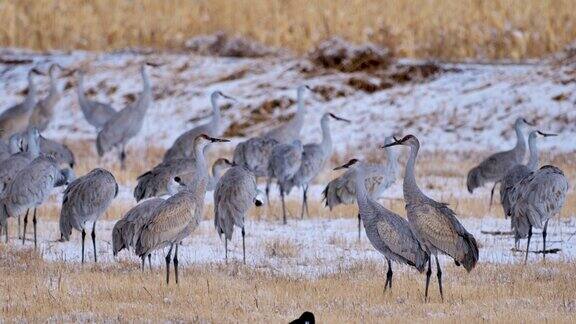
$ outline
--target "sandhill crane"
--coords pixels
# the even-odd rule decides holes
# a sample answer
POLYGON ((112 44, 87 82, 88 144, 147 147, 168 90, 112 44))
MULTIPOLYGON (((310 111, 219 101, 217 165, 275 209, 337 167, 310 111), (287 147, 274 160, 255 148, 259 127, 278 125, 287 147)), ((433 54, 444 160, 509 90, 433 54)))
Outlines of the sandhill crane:
POLYGON ((34 159, 39 156, 39 134, 38 130, 34 128, 30 128, 25 134, 17 134, 12 135, 10 141, 13 150, 19 147, 21 151, 14 154, 4 161, 0 162, 0 198, 2 197, 1 193, 14 178, 17 172, 24 168, 34 159))
POLYGON ((304 311, 300 317, 290 322, 289 324, 315 324, 315 317, 313 313, 308 311, 304 311))
MULTIPOLYGON (((53 188, 64 185, 71 180, 73 175, 69 169, 60 170, 56 160, 51 157, 41 156, 35 159, 17 173, 12 182, 9 184, 4 197, 2 201, 3 203, 4 218, 11 217, 19 217, 25 212, 23 232, 22 235, 22 245, 25 242, 26 230, 28 219, 28 210, 34 208, 33 216, 34 240, 34 247, 37 248, 37 209, 48 197, 51 193, 53 188)), ((7 234, 6 240, 9 239, 7 234)))
POLYGON ((233 163, 245 167, 254 173, 256 177, 268 177, 268 164, 270 156, 274 147, 280 143, 276 140, 271 138, 259 137, 254 137, 238 144, 234 150, 233 159, 233 163))
MULTIPOLYGON (((199 152, 200 149, 204 150, 206 146, 204 136, 198 135, 193 143, 194 153, 190 157, 162 162, 149 171, 137 177, 138 182, 134 190, 134 196, 137 201, 147 198, 161 196, 169 193, 168 186, 171 180, 175 177, 198 170, 198 157, 201 153, 203 157, 205 152, 199 152)), ((210 186, 215 181, 209 178, 208 189, 213 190, 210 186)), ((217 161, 219 166, 222 162, 217 161)))
POLYGON ((438 253, 443 253, 452 257, 457 265, 462 264, 469 273, 474 268, 478 260, 479 254, 478 246, 474 237, 461 224, 458 220, 455 213, 446 204, 435 201, 424 194, 417 185, 415 175, 415 165, 420 145, 418 139, 412 135, 408 135, 403 138, 385 146, 403 145, 410 147, 410 153, 404 176, 403 189, 409 225, 420 244, 429 255, 426 281, 425 300, 428 295, 428 289, 431 273, 431 256, 435 255, 440 294, 443 301, 442 281, 441 277, 442 273, 438 259, 438 253))
POLYGON ((538 162, 539 158, 536 140, 539 135, 545 137, 552 136, 556 136, 556 134, 549 134, 538 131, 531 131, 529 135, 528 142, 529 150, 530 154, 529 159, 526 165, 522 164, 518 164, 510 169, 502 179, 500 187, 500 199, 502 207, 504 211, 505 219, 509 216, 512 207, 516 202, 511 192, 514 185, 532 172, 536 170, 538 166, 538 162))
POLYGON ((96 145, 99 156, 103 156, 107 152, 116 147, 120 147, 120 155, 119 157, 122 169, 125 169, 125 160, 126 156, 125 149, 129 140, 137 135, 141 130, 146 112, 152 101, 152 94, 150 82, 146 73, 146 64, 141 64, 140 71, 143 83, 143 88, 136 102, 135 102, 113 115, 105 124, 98 134, 96 142, 96 145))
POLYGON ((164 161, 189 157, 194 153, 192 152, 193 146, 193 141, 198 135, 203 134, 213 137, 221 136, 223 132, 221 122, 221 114, 217 99, 221 97, 235 101, 237 100, 224 94, 220 91, 215 91, 211 93, 212 116, 210 122, 198 126, 180 135, 173 144, 167 151, 164 156, 164 161))
POLYGON ((317 143, 307 144, 303 146, 303 150, 300 167, 293 177, 290 179, 287 190, 288 194, 292 185, 302 187, 303 193, 301 213, 301 218, 303 219, 305 210, 309 217, 307 198, 308 187, 311 181, 320 173, 326 162, 330 157, 332 153, 332 140, 330 132, 329 123, 330 118, 348 123, 350 123, 349 120, 339 117, 331 113, 325 113, 321 119, 322 139, 321 143, 317 143))
POLYGON ((283 224, 287 224, 286 217, 286 210, 284 197, 290 180, 296 173, 300 167, 303 149, 302 144, 300 140, 295 140, 290 144, 279 144, 273 148, 268 165, 268 175, 266 187, 266 197, 269 198, 269 189, 272 178, 276 178, 280 191, 283 215, 283 224))
POLYGON ((54 157, 59 165, 66 165, 70 167, 70 168, 74 168, 75 162, 75 158, 73 152, 65 145, 53 140, 43 137, 41 134, 39 138, 40 152, 42 154, 54 157))
POLYGON ((8 159, 13 155, 19 153, 21 150, 21 138, 20 134, 16 134, 12 135, 7 145, 3 140, 0 139, 0 163, 8 159))
POLYGON ((27 77, 28 85, 27 95, 24 101, 7 109, 0 114, 0 133, 0 138, 6 140, 13 134, 22 132, 26 130, 28 126, 30 115, 31 115, 36 102, 36 88, 33 81, 33 74, 43 74, 35 68, 32 68, 28 73, 27 77))
MULTIPOLYGON (((396 150, 391 147, 386 147, 386 164, 375 164, 363 163, 365 176, 365 186, 370 198, 375 200, 396 181, 399 175, 398 155, 396 150)), ((340 204, 350 204, 354 203, 356 198, 355 178, 351 170, 347 170, 344 174, 328 183, 323 192, 323 199, 330 210, 340 204)), ((358 240, 360 240, 361 234, 361 217, 358 213, 358 240)), ((385 145, 394 142, 392 135, 385 138, 385 145)))
POLYGON ((153 214, 142 228, 135 250, 136 254, 141 257, 143 264, 145 259, 152 251, 169 246, 169 250, 166 256, 166 282, 169 283, 169 267, 172 251, 176 247, 173 261, 176 281, 178 284, 178 249, 180 242, 194 231, 199 225, 203 211, 206 189, 209 178, 203 151, 207 144, 215 142, 227 142, 228 140, 213 138, 203 134, 196 138, 194 142, 196 151, 197 166, 191 181, 182 180, 179 176, 173 179, 181 185, 181 190, 155 208, 153 214))
POLYGON ((508 170, 517 164, 522 163, 526 152, 526 145, 523 130, 526 125, 533 126, 523 118, 517 118, 514 125, 517 140, 514 148, 510 150, 500 152, 493 154, 483 161, 477 166, 473 168, 468 172, 467 179, 467 187, 469 192, 473 193, 474 189, 482 186, 486 183, 499 181, 504 177, 508 170))
POLYGON ((47 97, 42 99, 37 102, 29 119, 29 125, 38 128, 41 132, 47 129, 48 125, 53 118, 54 112, 54 108, 60 99, 61 97, 61 93, 58 89, 56 79, 56 70, 58 67, 62 72, 62 67, 57 64, 52 64, 49 69, 48 73, 50 81, 50 85, 49 92, 47 97))
POLYGON ((78 70, 77 79, 77 89, 78 101, 83 114, 87 122, 97 129, 97 130, 101 130, 105 124, 116 112, 110 104, 89 100, 85 97, 84 82, 84 72, 78 70))
POLYGON ((274 139, 280 143, 284 143, 288 144, 300 138, 300 134, 302 127, 304 123, 305 114, 304 101, 304 93, 307 89, 313 91, 308 85, 302 85, 297 88, 297 111, 293 118, 289 121, 275 128, 264 133, 261 137, 274 139))
POLYGON ((252 205, 260 206, 263 204, 257 198, 257 186, 254 174, 243 166, 233 166, 221 177, 216 186, 214 194, 214 223, 217 233, 221 238, 224 233, 225 258, 227 261, 227 242, 232 239, 233 229, 235 225, 241 228, 243 252, 243 261, 246 265, 244 220, 247 212, 252 205))
POLYGON ((117 221, 113 228, 112 235, 112 241, 113 255, 116 256, 118 252, 125 248, 128 249, 136 247, 136 243, 140 235, 142 228, 153 214, 155 208, 159 206, 165 199, 159 198, 153 198, 142 202, 130 209, 121 219, 117 221))
POLYGON ((91 171, 87 174, 78 178, 69 185, 64 192, 62 207, 60 217, 61 241, 69 241, 73 228, 82 232, 82 263, 84 263, 84 246, 86 233, 85 229, 89 221, 93 223, 91 236, 93 244, 94 254, 94 261, 97 262, 96 238, 96 223, 98 219, 108 208, 118 193, 118 185, 115 178, 112 173, 104 169, 96 168, 91 171))
POLYGON ((409 223, 402 217, 387 209, 371 198, 364 184, 366 180, 365 168, 368 166, 356 159, 353 159, 344 165, 335 169, 350 168, 352 177, 354 177, 355 193, 360 216, 363 221, 365 230, 369 240, 375 249, 386 257, 388 265, 387 277, 384 289, 385 292, 387 287, 392 288, 392 278, 393 274, 391 261, 409 265, 415 267, 421 274, 425 269, 426 263, 429 258, 428 252, 424 251, 419 242, 411 231, 409 223))
POLYGON ((511 213, 513 219, 517 218, 521 224, 525 224, 525 226, 518 226, 514 229, 516 238, 522 238, 527 237, 527 244, 525 258, 525 264, 527 261, 530 243, 533 227, 543 229, 542 233, 543 241, 543 257, 545 261, 546 247, 546 241, 548 221, 555 215, 559 214, 565 202, 566 196, 569 186, 567 179, 562 171, 557 167, 550 165, 546 165, 527 176, 515 185, 515 190, 518 194, 517 201, 512 207, 511 213))

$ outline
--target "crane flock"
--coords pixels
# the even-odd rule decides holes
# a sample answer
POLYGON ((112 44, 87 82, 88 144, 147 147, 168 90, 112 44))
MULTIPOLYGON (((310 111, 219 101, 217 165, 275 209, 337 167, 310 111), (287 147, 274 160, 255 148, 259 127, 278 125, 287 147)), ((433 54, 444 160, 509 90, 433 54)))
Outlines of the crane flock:
MULTIPOLYGON (((325 168, 332 155, 333 146, 329 123, 331 119, 347 123, 353 122, 326 111, 321 118, 322 141, 318 143, 302 143, 301 132, 306 121, 305 92, 315 90, 305 84, 297 88, 297 112, 291 119, 237 145, 234 150, 232 162, 224 158, 217 159, 212 166, 210 174, 205 154, 212 143, 229 142, 221 137, 224 130, 218 99, 237 100, 216 89, 211 94, 212 117, 210 121, 182 133, 166 152, 162 162, 138 177, 133 194, 137 204, 118 220, 112 232, 112 247, 114 257, 123 249, 131 250, 141 259, 142 268, 153 252, 166 249, 166 283, 170 282, 170 262, 174 266, 175 282, 179 282, 179 249, 183 240, 194 233, 201 220, 207 191, 213 191, 215 232, 223 239, 225 260, 228 261, 228 245, 236 225, 241 231, 244 261, 246 265, 245 222, 250 207, 264 204, 258 197, 258 177, 266 178, 266 203, 270 203, 269 190, 273 180, 278 183, 281 200, 283 224, 287 224, 288 214, 285 197, 294 186, 303 189, 300 219, 308 212, 308 187, 325 168)), ((371 245, 386 258, 388 269, 384 290, 392 288, 392 262, 409 265, 421 273, 426 271, 425 296, 427 300, 434 256, 440 296, 443 301, 442 271, 438 256, 446 255, 470 272, 478 264, 480 253, 476 238, 461 224, 456 213, 445 203, 430 198, 417 185, 416 162, 420 147, 420 140, 412 134, 400 138, 386 136, 382 147, 387 151, 385 163, 370 163, 355 159, 334 170, 348 170, 327 184, 322 195, 330 210, 341 204, 357 203, 359 239, 362 222, 371 245), (410 149, 403 180, 406 217, 396 214, 376 201, 399 177, 398 149, 393 146, 405 146, 410 149)), ((23 102, 0 113, 1 140, 0 145, 0 225, 8 239, 8 219, 24 215, 24 230, 17 233, 24 244, 29 211, 33 210, 34 246, 37 246, 37 210, 47 199, 55 187, 66 185, 60 215, 60 241, 69 241, 73 228, 82 234, 81 260, 83 264, 86 231, 90 224, 95 263, 98 255, 96 247, 96 222, 107 211, 120 190, 115 177, 108 169, 96 168, 76 179, 73 171, 75 160, 73 153, 64 145, 40 135, 50 126, 56 104, 62 96, 57 84, 58 76, 69 70, 53 63, 49 69, 50 89, 47 97, 37 102, 34 75, 46 75, 37 68, 32 68, 27 75, 28 91, 23 102)), ((546 254, 546 237, 549 220, 562 210, 569 186, 567 178, 558 167, 548 165, 538 168, 537 137, 554 136, 537 130, 530 131, 526 146, 525 129, 533 125, 523 118, 515 120, 516 144, 513 149, 492 154, 468 173, 466 185, 470 193, 487 183, 500 183, 500 195, 505 217, 510 217, 517 248, 519 239, 527 238, 525 260, 527 260, 533 228, 542 229, 544 259, 546 254), (530 152, 529 161, 523 164, 527 145, 530 152)), ((148 108, 153 107, 152 82, 147 73, 147 66, 158 66, 144 62, 139 66, 143 87, 136 101, 117 111, 108 104, 90 100, 85 97, 84 71, 71 71, 76 74, 78 102, 85 119, 96 131, 95 145, 99 157, 117 148, 121 169, 126 169, 126 149, 130 140, 140 134, 148 108)))

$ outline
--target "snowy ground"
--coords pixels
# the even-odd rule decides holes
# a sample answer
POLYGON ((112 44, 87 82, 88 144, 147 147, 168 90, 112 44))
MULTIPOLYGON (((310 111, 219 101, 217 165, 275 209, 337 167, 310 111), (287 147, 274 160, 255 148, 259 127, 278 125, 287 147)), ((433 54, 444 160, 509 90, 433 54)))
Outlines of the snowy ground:
MULTIPOLYGON (((254 268, 279 274, 300 277, 316 277, 341 271, 364 261, 384 261, 383 257, 371 247, 363 230, 360 244, 357 240, 357 223, 355 219, 315 219, 311 220, 290 220, 286 227, 277 222, 261 221, 248 221, 246 225, 246 236, 247 264, 254 268)), ((480 219, 470 218, 462 220, 464 226, 470 230, 480 243, 480 263, 522 263, 525 254, 511 251, 513 240, 510 235, 499 236, 481 233, 488 231, 509 231, 509 222, 503 219, 487 218, 480 219)), ((224 246, 215 233, 212 221, 203 221, 194 234, 184 242, 180 249, 179 259, 182 265, 217 263, 224 262, 224 246)), ((79 233, 74 234, 71 241, 65 243, 55 242, 58 231, 58 223, 53 221, 43 222, 39 250, 44 259, 54 261, 80 262, 81 250, 81 242, 79 233)), ((576 257, 576 248, 573 236, 576 232, 576 218, 561 221, 555 220, 550 224, 547 249, 562 249, 558 254, 547 255, 548 260, 573 261, 576 257)), ((114 221, 100 221, 97 227, 98 261, 103 262, 128 261, 133 262, 135 267, 139 266, 139 260, 133 253, 123 250, 116 259, 113 259, 110 234, 114 225, 114 221)), ((236 231, 229 247, 229 262, 242 262, 242 249, 240 232, 236 231)), ((531 251, 542 250, 541 235, 536 231, 531 244, 531 251)), ((86 249, 86 257, 91 263, 93 256, 92 244, 87 234, 86 249)), ((156 253, 152 262, 157 266, 164 266, 164 254, 156 253)), ((538 261, 542 256, 531 253, 529 257, 531 261, 538 261)), ((20 242, 12 241, 12 245, 17 248, 23 247, 20 242)), ((520 246, 525 249, 525 239, 520 246)), ((32 242, 27 242, 27 248, 31 247, 32 242)), ((444 261, 451 263, 444 257, 444 261)))

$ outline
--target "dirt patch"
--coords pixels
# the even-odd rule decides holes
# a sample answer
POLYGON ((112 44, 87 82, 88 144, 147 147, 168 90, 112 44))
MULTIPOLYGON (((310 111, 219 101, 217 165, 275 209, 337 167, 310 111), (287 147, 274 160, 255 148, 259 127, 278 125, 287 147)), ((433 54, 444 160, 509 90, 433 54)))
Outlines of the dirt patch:
POLYGON ((228 57, 239 57, 250 58, 268 56, 276 53, 276 51, 268 47, 249 38, 234 36, 230 36, 223 32, 219 32, 209 35, 202 35, 192 38, 185 42, 184 47, 188 50, 197 54, 228 57))
POLYGON ((242 78, 246 76, 250 69, 244 68, 237 71, 232 72, 232 73, 221 78, 216 81, 217 82, 224 82, 237 80, 242 78))
POLYGON ((338 37, 333 37, 318 43, 314 49, 309 53, 308 57, 312 63, 324 68, 335 69, 344 72, 353 72, 378 69, 386 69, 393 61, 393 57, 392 53, 388 48, 369 43, 361 45, 354 45, 338 37))
MULTIPOLYGON (((279 98, 273 99, 264 102, 254 109, 249 106, 245 109, 251 110, 250 114, 242 119, 242 121, 238 121, 232 122, 224 133, 224 137, 247 136, 245 130, 250 127, 259 123, 267 121, 276 109, 285 109, 296 103, 293 99, 286 97, 279 98)), ((282 121, 290 118, 292 116, 288 116, 278 119, 282 121)))

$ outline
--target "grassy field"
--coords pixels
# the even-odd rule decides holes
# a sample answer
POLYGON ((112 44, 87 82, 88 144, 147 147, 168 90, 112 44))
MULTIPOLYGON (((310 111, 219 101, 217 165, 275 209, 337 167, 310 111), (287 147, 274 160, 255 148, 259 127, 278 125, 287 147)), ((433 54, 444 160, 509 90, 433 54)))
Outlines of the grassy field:
POLYGON ((51 0, 2 0, 0 4, 0 17, 3 27, 0 31, 0 46, 14 46, 39 50, 54 49, 79 49, 106 50, 137 46, 144 46, 165 49, 180 49, 185 40, 195 35, 220 31, 248 36, 269 45, 288 48, 298 53, 306 52, 318 41, 330 36, 339 35, 356 42, 370 41, 395 47, 400 56, 428 58, 460 59, 464 58, 515 59, 538 57, 555 52, 576 39, 576 0, 518 0, 496 1, 467 0, 459 1, 446 0, 382 1, 358 0, 290 0, 251 1, 203 0, 194 1, 180 0, 155 1, 103 0, 88 1, 82 0, 55 1, 51 0))

